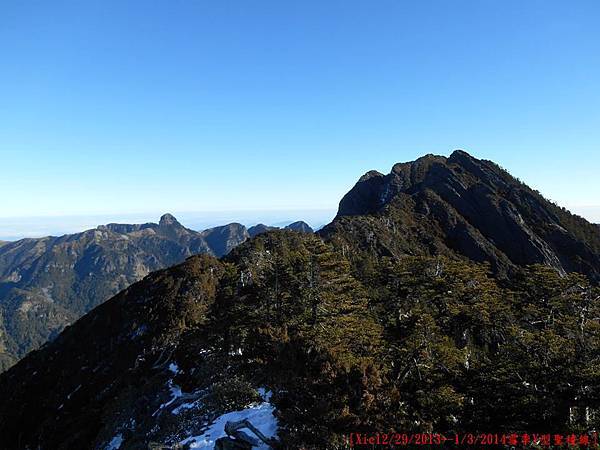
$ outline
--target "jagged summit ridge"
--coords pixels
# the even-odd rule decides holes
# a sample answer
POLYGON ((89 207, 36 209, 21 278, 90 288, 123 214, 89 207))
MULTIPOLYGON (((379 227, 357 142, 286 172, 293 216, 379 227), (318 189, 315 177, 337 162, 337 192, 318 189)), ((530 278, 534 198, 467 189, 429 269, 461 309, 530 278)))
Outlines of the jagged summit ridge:
POLYGON ((322 230, 324 235, 331 234, 331 230, 342 228, 356 240, 356 226, 365 231, 358 241, 367 242, 381 254, 457 254, 473 260, 490 262, 495 270, 506 273, 511 267, 537 263, 550 265, 562 273, 577 271, 600 280, 600 237, 595 226, 546 200, 542 195, 525 185, 493 162, 476 158, 461 150, 456 150, 450 156, 426 155, 414 161, 395 164, 389 174, 384 175, 374 171, 367 172, 342 199, 334 223, 322 230))
POLYGON ((466 170, 471 170, 478 175, 486 174, 481 168, 475 169, 480 162, 463 150, 456 150, 448 157, 432 154, 428 154, 410 162, 403 162, 394 164, 389 174, 385 175, 375 170, 369 171, 362 176, 351 190, 340 201, 338 212, 338 216, 368 214, 376 211, 388 203, 398 192, 408 192, 421 183, 430 184, 437 181, 452 177, 452 172, 446 169, 456 166, 461 166, 466 170))

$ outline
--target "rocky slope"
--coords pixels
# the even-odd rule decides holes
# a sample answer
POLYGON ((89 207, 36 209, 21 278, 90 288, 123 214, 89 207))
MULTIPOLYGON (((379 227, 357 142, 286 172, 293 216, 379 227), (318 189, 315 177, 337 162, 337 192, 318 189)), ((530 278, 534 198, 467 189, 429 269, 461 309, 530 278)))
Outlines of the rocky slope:
POLYGON ((337 236, 346 240, 346 245, 370 250, 374 255, 457 255, 479 262, 489 262, 496 273, 506 274, 517 266, 538 263, 552 266, 561 273, 572 272, 583 273, 600 282, 600 235, 596 226, 547 200, 540 194, 513 177, 493 162, 477 159, 462 151, 455 151, 448 157, 428 155, 413 162, 395 164, 387 176, 375 171, 367 172, 340 202, 338 213, 332 224, 319 231, 324 236, 337 236))
POLYGON ((171 214, 164 214, 158 223, 134 224, 110 224, 77 234, 37 239, 28 239, 7 243, 0 247, 0 369, 5 368, 31 350, 57 334, 66 324, 71 323, 100 303, 153 271, 179 263, 194 254, 203 253, 219 256, 226 254, 235 246, 245 241, 249 235, 243 225, 231 224, 199 232, 184 228, 171 214))
POLYGON ((227 254, 235 247, 248 239, 250 236, 245 226, 238 223, 233 223, 226 225, 208 229, 200 233, 202 237, 211 249, 211 255, 220 256, 227 254))

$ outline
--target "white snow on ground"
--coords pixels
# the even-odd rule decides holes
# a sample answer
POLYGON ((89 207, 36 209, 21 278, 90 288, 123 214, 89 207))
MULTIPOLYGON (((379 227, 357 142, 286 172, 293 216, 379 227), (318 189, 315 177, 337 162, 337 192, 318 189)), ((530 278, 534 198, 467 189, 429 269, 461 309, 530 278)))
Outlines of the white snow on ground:
MULTIPOLYGON (((253 425, 269 438, 276 436, 278 427, 277 419, 273 414, 274 408, 269 402, 271 394, 262 388, 258 390, 264 401, 260 403, 255 403, 242 410, 227 413, 217 418, 202 435, 189 437, 179 443, 182 445, 188 444, 193 449, 213 449, 216 440, 221 437, 225 436, 224 426, 227 421, 239 421, 247 418, 253 425)), ((262 443, 257 449, 264 450, 270 449, 267 445, 262 443)), ((253 433, 245 429, 243 431, 254 437, 253 433)))
POLYGON ((167 384, 170 390, 171 394, 171 398, 168 402, 161 404, 161 406, 154 412, 152 416, 154 416, 161 410, 172 404, 174 401, 182 396, 182 392, 180 387, 178 385, 174 384, 172 379, 170 379, 167 384))
POLYGON ((169 365, 169 369, 172 373, 176 375, 179 371, 179 369, 176 363, 170 363, 169 365))
POLYGON ((120 447, 123 441, 122 435, 120 434, 119 434, 112 438, 112 439, 105 448, 105 450, 118 450, 120 447))
POLYGON ((181 411, 194 408, 199 406, 201 404, 201 400, 200 399, 190 402, 186 402, 181 404, 172 410, 171 413, 174 415, 178 415, 181 411))

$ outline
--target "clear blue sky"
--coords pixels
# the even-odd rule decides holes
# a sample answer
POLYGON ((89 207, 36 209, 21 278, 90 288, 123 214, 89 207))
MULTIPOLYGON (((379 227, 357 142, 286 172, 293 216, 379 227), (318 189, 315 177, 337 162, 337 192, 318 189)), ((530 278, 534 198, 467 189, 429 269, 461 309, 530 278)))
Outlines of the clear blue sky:
POLYGON ((479 157, 495 160, 548 197, 570 207, 600 204, 600 3, 596 1, 448 1, 444 0, 244 1, 6 1, 0 0, 0 217, 19 216, 204 211, 335 209, 341 196, 370 168, 388 172, 394 162, 411 160, 425 153, 447 154, 460 147, 479 157))

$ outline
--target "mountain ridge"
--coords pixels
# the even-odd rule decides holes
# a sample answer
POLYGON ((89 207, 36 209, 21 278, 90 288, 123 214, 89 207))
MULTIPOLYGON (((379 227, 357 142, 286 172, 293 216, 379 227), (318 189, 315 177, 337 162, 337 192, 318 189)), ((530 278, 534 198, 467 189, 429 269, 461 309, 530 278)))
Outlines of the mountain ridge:
POLYGON ((341 200, 336 219, 319 232, 324 236, 343 233, 344 228, 351 234, 362 228, 370 237, 364 236, 363 243, 369 240, 375 253, 386 254, 459 255, 480 262, 488 261, 496 272, 506 273, 518 266, 537 263, 550 265, 562 273, 580 272, 600 281, 600 235, 594 225, 554 204, 491 161, 476 159, 463 150, 456 150, 448 157, 428 154, 412 162, 395 164, 387 176, 375 171, 368 171, 341 200))
POLYGON ((594 268, 596 227, 555 206, 494 164, 460 153, 448 158, 429 155, 411 163, 395 164, 388 176, 369 171, 342 200, 335 220, 317 234, 278 229, 257 234, 219 259, 208 255, 194 255, 179 265, 153 272, 85 315, 55 338, 0 375, 0 433, 8 450, 40 447, 106 449, 115 441, 125 450, 162 446, 185 449, 217 437, 203 434, 232 413, 254 407, 264 399, 258 393, 269 391, 268 409, 275 411, 278 438, 284 448, 343 448, 349 431, 395 429, 411 432, 469 433, 526 431, 584 433, 600 425, 598 388, 600 287, 586 276, 567 270, 574 266, 594 268), (519 254, 506 245, 504 234, 531 239, 519 254))
POLYGON ((139 224, 111 223, 73 234, 22 239, 0 245, 0 371, 9 366, 26 353, 52 338, 67 324, 71 323, 100 303, 153 271, 180 263, 194 254, 208 254, 220 257, 228 253, 235 247, 251 237, 244 225, 233 223, 197 231, 184 227, 170 212, 162 215, 157 223, 150 222, 139 224))

